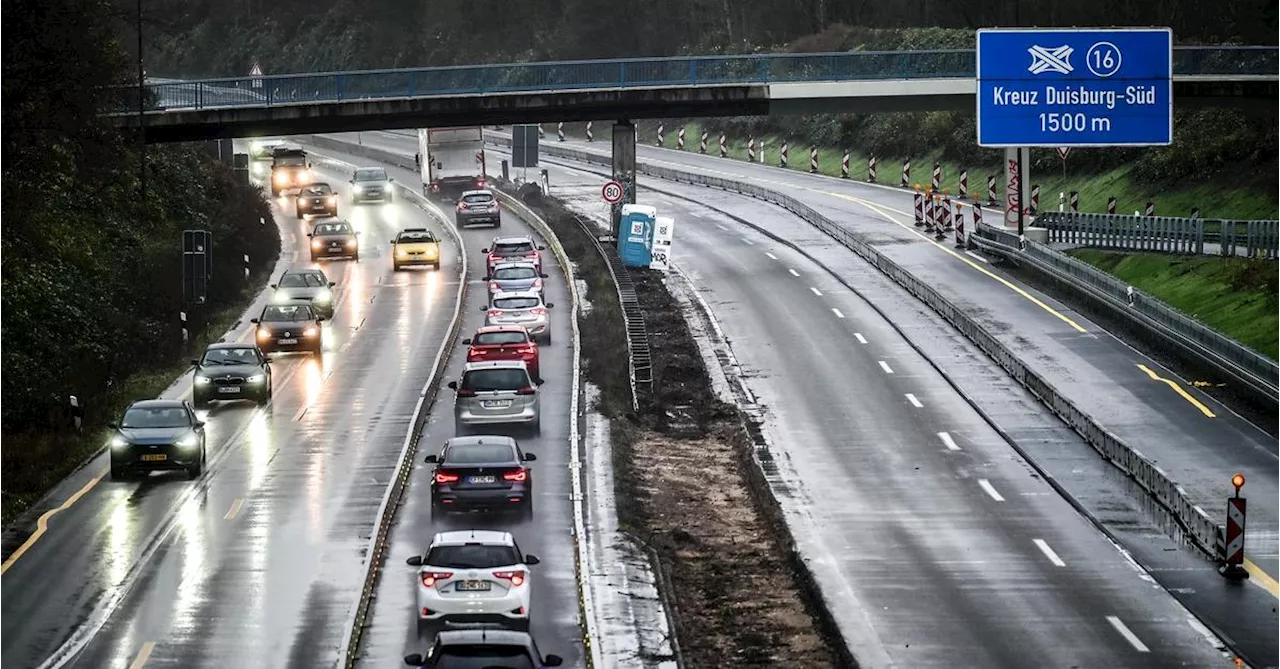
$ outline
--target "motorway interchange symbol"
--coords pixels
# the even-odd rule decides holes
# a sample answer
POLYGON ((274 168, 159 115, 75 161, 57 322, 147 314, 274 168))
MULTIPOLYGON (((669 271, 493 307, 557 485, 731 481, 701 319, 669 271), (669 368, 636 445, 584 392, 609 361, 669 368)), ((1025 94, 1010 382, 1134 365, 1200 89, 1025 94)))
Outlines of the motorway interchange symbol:
POLYGON ((1070 57, 1074 50, 1071 46, 1066 45, 1050 48, 1034 45, 1027 50, 1032 57, 1032 62, 1027 70, 1033 74, 1041 74, 1047 72, 1054 72, 1062 74, 1070 74, 1074 69, 1070 63, 1070 57))

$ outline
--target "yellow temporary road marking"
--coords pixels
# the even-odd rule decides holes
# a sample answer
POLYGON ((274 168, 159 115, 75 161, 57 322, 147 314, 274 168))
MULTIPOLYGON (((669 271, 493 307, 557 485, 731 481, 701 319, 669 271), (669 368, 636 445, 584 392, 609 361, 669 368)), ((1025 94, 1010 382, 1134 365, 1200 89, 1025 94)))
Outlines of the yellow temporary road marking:
POLYGON ((233 520, 237 515, 243 506, 244 500, 243 498, 236 498, 233 502, 229 510, 224 517, 224 519, 233 520))
POLYGON ((141 648, 138 654, 128 669, 142 669, 148 661, 150 656, 153 651, 155 646, 155 642, 145 642, 141 648))
POLYGON ((1269 593, 1274 597, 1280 599, 1280 585, 1275 578, 1272 577, 1256 564, 1246 558, 1243 563, 1244 568, 1250 576, 1250 581, 1257 586, 1263 589, 1269 593))
POLYGON ((78 491, 72 495, 61 505, 42 514, 38 519, 36 531, 15 551, 0 566, 0 575, 5 572, 47 532, 48 524, 50 518, 60 512, 69 508, 101 481, 107 473, 105 469, 88 482, 78 491))
POLYGON ((1173 381, 1161 377, 1149 368, 1143 364, 1137 364, 1136 366, 1148 375, 1151 379, 1165 383, 1176 392, 1202 412, 1206 417, 1215 418, 1216 414, 1205 405, 1196 399, 1179 385, 1173 381))

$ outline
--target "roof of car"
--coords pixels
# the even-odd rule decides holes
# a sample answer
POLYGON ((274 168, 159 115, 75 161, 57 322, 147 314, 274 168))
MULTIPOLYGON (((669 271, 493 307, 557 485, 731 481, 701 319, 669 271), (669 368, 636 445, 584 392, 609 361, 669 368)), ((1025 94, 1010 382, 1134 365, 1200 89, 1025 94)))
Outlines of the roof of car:
POLYGON ((431 546, 448 545, 464 545, 470 543, 496 544, 510 546, 514 546, 514 540, 510 532, 491 530, 478 530, 472 529, 441 532, 436 534, 431 542, 431 546))
POLYGON ((536 264, 529 260, 510 260, 508 261, 502 261, 494 264, 494 269, 497 269, 511 267, 527 267, 531 269, 536 269, 536 264))
POLYGON ((492 299, 496 300, 506 298, 537 298, 541 299, 542 293, 536 290, 522 290, 518 291, 497 291, 492 294, 492 299))
POLYGON ((232 349, 255 348, 255 344, 250 344, 235 342, 218 342, 209 345, 206 350, 221 349, 232 349))
POLYGON ((493 196, 493 192, 489 189, 479 189, 475 190, 469 190, 462 192, 461 196, 465 197, 469 195, 488 195, 493 196))
POLYGON ((481 334, 501 332, 518 332, 527 334, 527 330, 524 326, 516 324, 504 324, 500 325, 491 325, 481 326, 476 329, 475 334, 481 334))
POLYGON ((183 401, 174 399, 152 399, 148 400, 140 400, 132 403, 128 408, 177 408, 185 406, 183 401))
POLYGON ((465 364, 463 372, 469 371, 491 369, 510 369, 514 368, 527 369, 526 363, 522 360, 494 360, 490 361, 485 361, 469 362, 465 364))
POLYGON ((492 244, 498 244, 525 243, 533 243, 533 238, 528 235, 523 235, 519 236, 499 236, 494 238, 492 244))
POLYGON ((436 644, 444 646, 485 643, 499 645, 513 645, 528 646, 532 645, 532 638, 529 633, 521 631, 502 629, 467 629, 463 630, 443 630, 437 633, 436 644))

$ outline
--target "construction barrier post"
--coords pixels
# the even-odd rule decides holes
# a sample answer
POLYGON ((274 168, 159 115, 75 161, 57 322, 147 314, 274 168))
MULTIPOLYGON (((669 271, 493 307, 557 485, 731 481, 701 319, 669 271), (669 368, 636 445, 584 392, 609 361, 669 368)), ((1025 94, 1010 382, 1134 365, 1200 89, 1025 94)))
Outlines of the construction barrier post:
POLYGON ((988 175, 987 180, 987 205, 994 207, 997 203, 997 192, 996 187, 997 179, 996 175, 988 175))
POLYGON ((1031 188, 1029 212, 1032 215, 1036 215, 1038 212, 1040 193, 1040 188, 1038 184, 1033 184, 1031 188))
POLYGON ((1107 215, 1116 215, 1117 207, 1117 201, 1115 197, 1109 197, 1107 204, 1107 215))
POLYGON ((1223 562, 1219 570, 1221 575, 1231 580, 1241 580, 1249 578, 1249 572, 1243 567, 1244 559, 1246 517, 1246 499, 1240 496, 1240 489, 1245 481, 1244 476, 1238 473, 1232 476, 1232 483, 1235 488, 1235 495, 1227 499, 1227 519, 1223 557, 1223 562))
POLYGON ((1079 195, 1078 191, 1070 191, 1069 196, 1069 211, 1072 213, 1079 213, 1079 195))
POLYGON ((960 249, 967 248, 963 209, 956 212, 955 239, 955 248, 960 249))
POLYGON ((708 132, 704 129, 701 134, 700 143, 699 154, 706 154, 707 150, 708 140, 708 132))
POLYGON ((819 170, 818 153, 818 148, 811 148, 810 153, 810 167, 809 172, 817 174, 819 170))
POLYGON ((969 196, 968 181, 968 175, 967 170, 962 169, 959 178, 959 187, 958 194, 961 198, 965 198, 969 196))
POLYGON ((1155 217, 1155 204, 1151 200, 1146 203, 1144 216, 1149 217, 1155 217))
POLYGON ((947 210, 950 204, 949 198, 940 199, 935 195, 935 235, 935 240, 940 241, 945 238, 946 229, 949 218, 949 213, 947 210))
POLYGON ((943 216, 943 226, 946 231, 950 231, 954 229, 953 219, 954 217, 954 209, 952 200, 947 196, 944 195, 943 216))
POLYGON ((566 139, 563 122, 559 122, 557 126, 558 140, 560 142, 566 141, 566 139))
POLYGON ((901 177, 901 186, 904 188, 910 187, 910 179, 911 163, 909 159, 908 159, 903 162, 901 177))
POLYGON ((686 130, 683 126, 678 130, 677 147, 678 150, 683 151, 685 147, 685 134, 686 130))
POLYGON ((973 207, 973 222, 976 233, 982 221, 982 204, 975 203, 973 207))
POLYGON ((593 121, 588 121, 585 128, 586 138, 588 142, 594 142, 593 129, 593 121))
POLYGON ((917 189, 914 193, 914 221, 915 227, 919 228, 924 226, 924 194, 917 189))
POLYGON ((665 126, 661 121, 658 126, 657 133, 657 138, 656 142, 658 147, 664 146, 665 134, 665 126))
POLYGON ((932 233, 935 229, 936 210, 933 193, 930 190, 925 192, 925 229, 932 233))
POLYGON ((720 157, 727 157, 727 139, 726 134, 722 132, 719 138, 719 147, 720 157))
POLYGON ((787 140, 783 140, 781 145, 779 166, 784 168, 787 167, 788 161, 789 148, 787 140))
MULTIPOLYGON (((873 155, 868 158, 868 176, 867 181, 870 183, 876 183, 877 179, 877 170, 876 165, 877 161, 876 157, 873 155)), ((849 152, 846 151, 845 158, 846 166, 849 158, 849 152)))
POLYGON ((851 151, 847 149, 842 156, 841 167, 841 177, 846 179, 850 178, 850 165, 851 151))
POLYGON ((936 162, 933 164, 932 175, 932 179, 931 184, 934 191, 940 190, 942 176, 942 172, 940 163, 936 162))
POLYGON ((754 139, 753 137, 750 137, 748 143, 748 162, 755 162, 756 156, 756 151, 754 139))
POLYGON ((545 138, 545 130, 540 122, 537 126, 539 139, 545 138))

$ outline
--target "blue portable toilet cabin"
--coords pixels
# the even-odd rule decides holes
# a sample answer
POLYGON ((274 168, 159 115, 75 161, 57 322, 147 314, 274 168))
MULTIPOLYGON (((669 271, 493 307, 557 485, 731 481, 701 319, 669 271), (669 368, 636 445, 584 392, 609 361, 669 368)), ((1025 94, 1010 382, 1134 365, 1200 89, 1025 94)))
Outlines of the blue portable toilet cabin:
POLYGON ((651 251, 653 231, 656 223, 657 210, 653 206, 633 204, 627 204, 622 207, 621 233, 618 243, 619 254, 624 265, 631 267, 641 267, 648 268, 651 263, 651 251))

